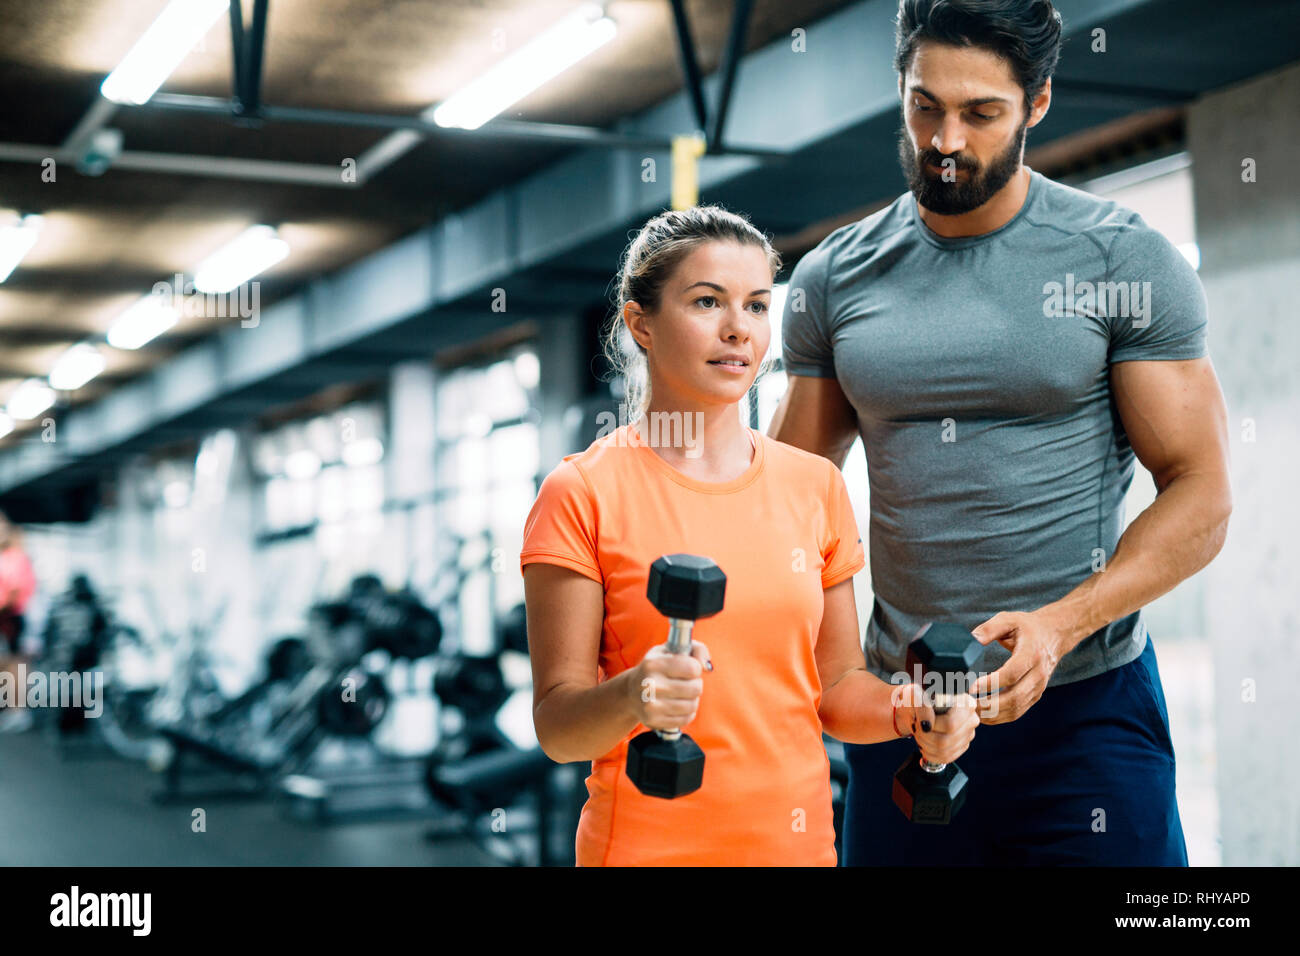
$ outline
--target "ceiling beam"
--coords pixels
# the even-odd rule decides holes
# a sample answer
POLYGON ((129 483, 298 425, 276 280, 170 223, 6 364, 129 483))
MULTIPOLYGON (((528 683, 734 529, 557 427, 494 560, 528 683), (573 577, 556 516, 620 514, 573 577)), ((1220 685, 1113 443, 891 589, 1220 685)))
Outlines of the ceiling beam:
POLYGON ((720 156, 726 152, 723 138, 737 65, 743 53, 752 11, 752 0, 735 0, 731 22, 730 32, 720 68, 721 82, 713 115, 707 132, 706 139, 710 153, 720 156))
MULTIPOLYGON (((481 139, 501 138, 545 142, 561 145, 631 149, 670 150, 672 139, 670 135, 646 135, 576 125, 519 121, 497 118, 474 130, 443 126, 422 117, 311 108, 286 107, 262 105, 257 118, 266 122, 300 123, 412 132, 431 138, 446 137, 481 139)), ((237 104, 223 98, 175 94, 157 94, 148 102, 132 109, 180 111, 227 118, 238 111, 237 104)), ((735 155, 779 160, 788 155, 784 149, 747 145, 736 145, 720 151, 717 155, 735 155)))

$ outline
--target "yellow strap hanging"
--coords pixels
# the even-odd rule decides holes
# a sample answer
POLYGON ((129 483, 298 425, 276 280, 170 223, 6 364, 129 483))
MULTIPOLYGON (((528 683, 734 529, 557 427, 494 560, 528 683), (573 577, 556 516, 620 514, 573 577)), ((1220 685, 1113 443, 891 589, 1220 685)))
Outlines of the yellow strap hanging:
POLYGON ((706 145, 704 138, 696 134, 673 136, 672 145, 672 168, 671 201, 673 210, 684 210, 697 204, 699 197, 699 158, 705 153, 706 145))

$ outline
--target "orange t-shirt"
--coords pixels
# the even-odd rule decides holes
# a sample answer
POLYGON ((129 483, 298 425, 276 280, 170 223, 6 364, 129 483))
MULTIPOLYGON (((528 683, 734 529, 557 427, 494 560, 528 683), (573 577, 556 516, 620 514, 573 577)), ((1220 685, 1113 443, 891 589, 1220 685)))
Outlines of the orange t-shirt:
POLYGON ((567 567, 604 584, 604 617, 598 666, 611 677, 639 663, 649 649, 667 640, 668 621, 646 598, 649 567, 661 554, 688 553, 712 559, 727 576, 724 610, 695 624, 694 637, 708 646, 715 671, 707 672, 696 718, 684 728, 705 753, 703 784, 695 793, 671 800, 641 795, 625 774, 627 742, 646 728, 639 726, 613 750, 593 762, 576 840, 578 865, 836 865, 828 763, 818 710, 822 691, 814 654, 824 608, 824 591, 865 567, 864 551, 842 475, 831 462, 748 429, 757 442, 753 460, 743 475, 726 483, 699 482, 668 465, 629 424, 593 442, 584 452, 567 456, 544 481, 525 525, 520 567, 537 561, 567 567))

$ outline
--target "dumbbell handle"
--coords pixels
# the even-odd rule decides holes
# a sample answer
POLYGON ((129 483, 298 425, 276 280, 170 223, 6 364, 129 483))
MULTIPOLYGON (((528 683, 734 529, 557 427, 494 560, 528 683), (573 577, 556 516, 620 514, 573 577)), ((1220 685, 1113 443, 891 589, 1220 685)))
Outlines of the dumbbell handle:
POLYGON ((695 620, 671 618, 669 635, 667 643, 670 653, 690 655, 692 648, 691 637, 695 620))
MULTIPOLYGON (((952 705, 952 695, 936 695, 932 707, 936 716, 946 714, 952 705)), ((922 757, 919 762, 923 770, 930 773, 941 773, 945 768, 947 764, 939 763, 929 763, 922 757)))
MULTIPOLYGON (((695 620, 687 619, 670 618, 670 629, 667 644, 670 653, 689 655, 692 649, 691 636, 695 620)), ((656 731, 660 738, 667 741, 676 740, 682 735, 679 727, 675 729, 656 731)))

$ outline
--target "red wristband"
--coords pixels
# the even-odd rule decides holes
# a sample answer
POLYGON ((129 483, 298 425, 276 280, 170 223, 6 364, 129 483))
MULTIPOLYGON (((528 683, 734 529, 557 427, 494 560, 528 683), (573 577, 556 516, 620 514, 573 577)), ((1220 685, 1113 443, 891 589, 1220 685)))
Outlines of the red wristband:
POLYGON ((892 697, 892 714, 891 716, 893 727, 897 736, 901 738, 911 737, 911 734, 904 734, 900 732, 897 726, 897 719, 898 699, 899 695, 896 691, 892 697))

